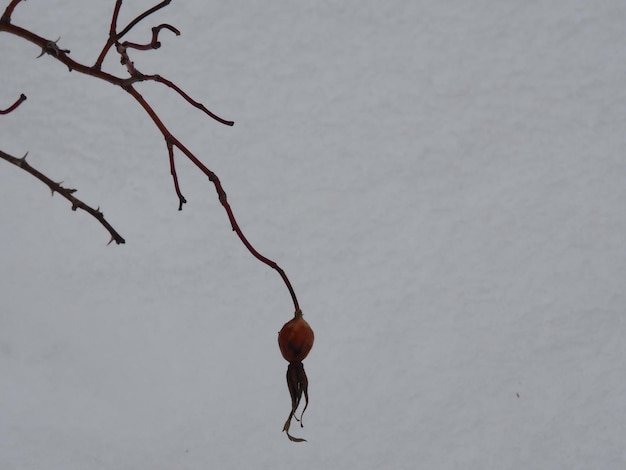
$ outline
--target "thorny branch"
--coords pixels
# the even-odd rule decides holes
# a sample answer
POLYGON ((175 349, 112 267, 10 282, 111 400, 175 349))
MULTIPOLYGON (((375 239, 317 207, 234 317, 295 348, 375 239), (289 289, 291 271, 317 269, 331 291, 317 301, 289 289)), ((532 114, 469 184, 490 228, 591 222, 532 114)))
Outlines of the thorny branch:
POLYGON ((86 204, 74 196, 76 189, 72 189, 63 187, 61 182, 55 182, 45 175, 30 165, 26 160, 27 154, 20 158, 12 156, 0 150, 0 157, 22 169, 35 177, 44 183, 50 188, 52 195, 56 192, 72 203, 71 209, 74 211, 80 209, 85 211, 97 219, 107 230, 111 236, 109 244, 114 241, 118 244, 124 244, 125 240, 107 221, 99 208, 95 209, 86 204))
MULTIPOLYGON (((114 241, 118 244, 126 243, 124 239, 109 223, 104 217, 103 213, 99 209, 94 209, 81 201, 73 195, 76 189, 65 188, 59 183, 52 180, 30 165, 26 160, 27 152, 23 157, 19 158, 9 155, 0 149, 0 158, 1 158, 17 166, 35 177, 50 187, 53 196, 56 191, 72 203, 72 210, 81 209, 85 211, 97 219, 107 230, 111 236, 109 244, 114 241)), ((26 95, 22 94, 17 101, 11 106, 5 110, 0 110, 0 114, 7 114, 15 110, 21 103, 27 99, 26 95)))
MULTIPOLYGON (((67 66, 69 70, 95 77, 120 87, 130 94, 143 108, 162 134, 165 140, 170 164, 170 169, 179 203, 179 211, 186 200, 181 192, 175 166, 174 155, 174 147, 179 150, 198 168, 202 171, 215 186, 219 200, 226 212, 232 227, 244 245, 255 258, 277 271, 283 280, 291 296, 296 312, 300 311, 294 289, 284 271, 273 261, 261 255, 248 241, 241 230, 234 216, 219 178, 207 167, 168 130, 151 106, 134 87, 135 83, 149 81, 160 83, 172 89, 187 102, 222 124, 233 126, 233 122, 219 117, 210 111, 202 104, 194 100, 175 84, 159 75, 145 75, 138 71, 128 54, 129 49, 142 51, 159 48, 158 34, 163 29, 167 29, 179 35, 179 31, 171 25, 163 24, 153 28, 151 41, 144 45, 119 41, 135 26, 150 15, 168 5, 172 0, 164 0, 136 17, 119 32, 117 28, 118 16, 124 0, 116 0, 112 16, 109 37, 92 67, 77 62, 69 57, 70 50, 60 48, 55 41, 48 40, 28 30, 11 23, 11 17, 14 10, 22 0, 12 0, 0 18, 0 32, 4 31, 22 38, 40 47, 43 54, 49 55, 67 66), (125 66, 129 76, 121 77, 102 71, 102 64, 113 46, 119 55, 121 64, 125 66)), ((12 111, 20 103, 16 103, 7 112, 12 111)), ((54 187, 53 191, 60 192, 58 187, 54 187)), ((94 211, 96 218, 100 211, 94 211)))

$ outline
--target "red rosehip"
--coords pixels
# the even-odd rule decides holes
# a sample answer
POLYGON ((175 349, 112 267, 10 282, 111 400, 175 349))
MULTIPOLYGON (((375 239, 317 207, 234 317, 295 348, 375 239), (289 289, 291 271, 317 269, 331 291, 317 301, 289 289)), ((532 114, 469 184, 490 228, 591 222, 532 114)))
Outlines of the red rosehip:
POLYGON ((312 347, 314 342, 314 335, 313 331, 307 322, 302 317, 301 312, 297 312, 295 317, 284 325, 280 331, 278 337, 278 342, 280 350, 284 358, 290 363, 298 363, 305 359, 312 347))

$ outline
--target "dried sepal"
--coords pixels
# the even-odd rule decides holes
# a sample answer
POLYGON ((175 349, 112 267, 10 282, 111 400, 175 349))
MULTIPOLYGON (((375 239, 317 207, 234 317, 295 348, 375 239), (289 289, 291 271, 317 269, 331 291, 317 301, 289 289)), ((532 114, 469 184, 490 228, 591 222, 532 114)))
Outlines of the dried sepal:
POLYGON ((302 363, 300 362, 289 363, 286 376, 288 388, 291 398, 292 407, 289 415, 284 425, 283 430, 291 441, 296 442, 307 442, 302 438, 296 438, 289 433, 292 418, 299 422, 301 427, 303 427, 302 418, 305 411, 308 406, 308 379, 302 363), (299 418, 295 415, 300 403, 304 394, 305 404, 299 418))

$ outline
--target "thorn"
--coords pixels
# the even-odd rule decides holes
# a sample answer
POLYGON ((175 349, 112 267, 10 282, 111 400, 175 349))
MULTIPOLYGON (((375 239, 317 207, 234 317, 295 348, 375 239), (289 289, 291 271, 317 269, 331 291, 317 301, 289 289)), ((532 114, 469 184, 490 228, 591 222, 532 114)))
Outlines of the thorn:
POLYGON ((111 234, 111 237, 109 241, 106 246, 109 246, 114 240, 114 238, 111 234))
POLYGON ((50 187, 52 195, 53 196, 55 191, 60 192, 60 189, 63 189, 62 186, 63 181, 59 181, 61 182, 53 182, 53 186, 50 187))
POLYGON ((18 163, 16 164, 20 167, 23 167, 23 165, 27 165, 26 158, 28 154, 28 150, 24 155, 24 156, 18 159, 18 163))
POLYGON ((35 58, 39 58, 47 53, 55 55, 57 57, 62 53, 69 54, 71 50, 65 49, 60 49, 57 44, 61 37, 59 36, 58 40, 52 41, 47 41, 44 47, 42 47, 42 52, 35 58))

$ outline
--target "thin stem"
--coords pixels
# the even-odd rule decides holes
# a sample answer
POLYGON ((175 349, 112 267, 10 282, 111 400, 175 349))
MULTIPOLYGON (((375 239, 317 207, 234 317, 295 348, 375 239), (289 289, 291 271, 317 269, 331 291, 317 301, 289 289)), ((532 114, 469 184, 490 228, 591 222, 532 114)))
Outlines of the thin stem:
POLYGON ((152 37, 150 42, 146 44, 139 44, 126 41, 122 44, 124 47, 139 50, 147 50, 156 49, 160 48, 161 44, 158 40, 158 36, 159 32, 163 29, 167 29, 173 32, 178 36, 181 34, 179 30, 168 24, 163 24, 152 28, 152 37))
POLYGON ((27 99, 26 95, 22 93, 15 103, 13 104, 8 108, 4 110, 0 110, 0 115, 5 115, 10 113, 16 109, 21 103, 27 99))
POLYGON ((150 75, 145 78, 161 83, 174 90, 184 99, 190 104, 196 108, 199 109, 212 118, 217 121, 225 125, 230 126, 234 126, 234 121, 224 119, 216 115, 206 108, 203 104, 198 102, 194 100, 175 84, 159 75, 150 75))
POLYGON ((122 0, 117 0, 114 9, 112 16, 109 33, 109 37, 106 42, 93 67, 95 69, 99 70, 108 52, 113 45, 116 41, 117 22, 122 3, 122 0))
POLYGON ((182 194, 179 185, 174 159, 173 145, 170 139, 166 138, 166 143, 168 151, 170 166, 170 170, 173 180, 175 188, 176 193, 179 199, 179 206, 178 211, 182 210, 183 205, 187 202, 185 198, 182 194))
POLYGON ((126 26, 121 32, 117 33, 117 21, 123 0, 117 0, 113 13, 108 40, 106 42, 93 67, 95 69, 100 69, 105 58, 111 47, 125 35, 137 24, 151 14, 163 8, 171 3, 171 0, 165 0, 139 15, 126 26))
POLYGON ((171 0, 165 0, 160 3, 149 9, 139 15, 126 26, 121 32, 116 34, 116 40, 120 39, 126 34, 137 24, 148 16, 165 7, 171 3, 171 0))
MULTIPOLYGON (((217 175, 207 167, 185 146, 177 138, 173 136, 153 109, 136 89, 131 86, 126 89, 145 110, 165 138, 169 149, 169 145, 175 146, 193 162, 195 166, 203 172, 215 186, 219 200, 226 212, 232 227, 244 245, 253 256, 257 259, 278 272, 290 293, 296 314, 301 311, 299 305, 296 295, 291 283, 283 269, 275 262, 261 255, 246 238, 238 224, 231 207, 227 200, 227 196, 217 175)), ((179 184, 175 178, 175 185, 179 184)))
POLYGON ((30 31, 13 24, 8 24, 0 23, 0 32, 4 31, 22 38, 40 47, 43 53, 49 54, 49 55, 67 66, 69 70, 96 77, 103 80, 118 86, 124 85, 127 79, 121 78, 100 70, 96 70, 91 67, 86 66, 73 60, 66 52, 57 47, 54 41, 48 40, 30 31))

